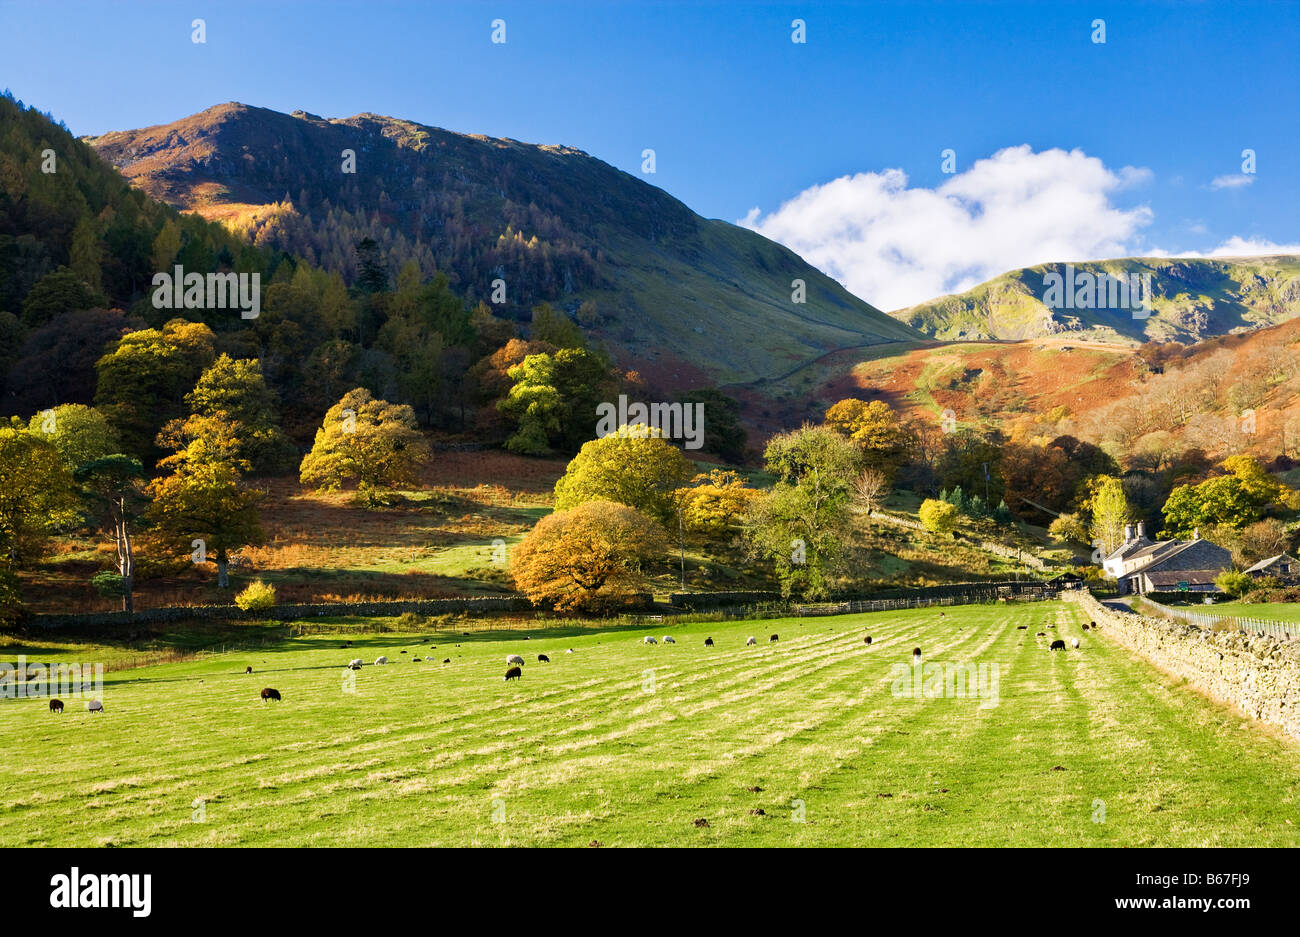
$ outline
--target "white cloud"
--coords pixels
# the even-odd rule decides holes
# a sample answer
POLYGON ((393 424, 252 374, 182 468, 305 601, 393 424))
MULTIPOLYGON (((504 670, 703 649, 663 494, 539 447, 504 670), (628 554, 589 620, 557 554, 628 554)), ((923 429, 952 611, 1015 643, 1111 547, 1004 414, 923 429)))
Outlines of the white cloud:
POLYGON ((1110 202, 1114 193, 1150 180, 1150 170, 1126 167, 1114 172, 1079 150, 1053 149, 1036 153, 1026 144, 1001 150, 933 189, 908 187, 906 174, 897 168, 846 176, 805 190, 764 217, 755 207, 739 223, 787 246, 880 309, 895 309, 966 289, 1011 269, 1048 262, 1126 256, 1129 240, 1154 217, 1147 206, 1121 210, 1110 202))
POLYGON ((1209 183, 1209 188, 1215 190, 1230 188, 1238 188, 1251 185, 1254 181, 1255 176, 1246 174, 1229 174, 1216 177, 1209 183))
POLYGON ((1208 251, 1197 251, 1193 250, 1173 252, 1159 249, 1141 251, 1140 256, 1156 257, 1215 258, 1246 257, 1258 257, 1274 255, 1300 255, 1300 243, 1278 243, 1265 239, 1233 236, 1208 251))

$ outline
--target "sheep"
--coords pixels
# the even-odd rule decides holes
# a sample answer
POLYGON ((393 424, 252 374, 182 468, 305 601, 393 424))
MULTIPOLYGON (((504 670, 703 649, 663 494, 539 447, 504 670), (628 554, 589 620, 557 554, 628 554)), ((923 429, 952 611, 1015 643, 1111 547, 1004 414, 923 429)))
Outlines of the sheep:
POLYGON ((772 634, 769 639, 770 643, 779 641, 779 634, 772 634))
POLYGON ((517 654, 509 654, 506 659, 508 664, 512 664, 522 666, 525 662, 522 656, 517 654))
POLYGON ((1059 639, 1051 642, 1049 650, 1053 651, 1058 650, 1064 650, 1066 647, 1064 640, 1059 639))
POLYGON ((864 644, 868 645, 872 644, 873 639, 872 636, 866 636, 864 639, 864 644))
POLYGON ((574 653, 574 649, 570 648, 566 650, 565 654, 570 654, 574 653))
POLYGON ((707 637, 704 643, 705 646, 714 646, 714 642, 712 637, 707 637))
POLYGON ((665 636, 663 639, 663 643, 668 644, 675 644, 675 639, 671 636, 665 636))
POLYGON ((756 638, 753 636, 749 636, 746 641, 746 646, 756 646, 756 638))
POLYGON ((450 658, 443 658, 445 659, 441 662, 445 664, 446 664, 451 662, 450 658))
POLYGON ((1037 631, 1036 636, 1040 637, 1044 637, 1046 636, 1045 632, 1038 632, 1037 631))
POLYGON ((254 669, 250 666, 246 666, 246 668, 244 672, 246 674, 252 674, 254 669))
POLYGON ((358 658, 352 660, 348 663, 347 668, 354 671, 362 669, 363 663, 362 659, 358 658))
POLYGON ((1017 626, 1017 630, 1027 630, 1027 626, 1025 625, 1020 625, 1022 626, 1017 626))
POLYGON ((538 662, 542 662, 549 663, 551 658, 545 654, 538 654, 537 657, 538 662))
POLYGON ((520 667, 516 666, 508 669, 505 675, 505 681, 508 681, 512 679, 521 679, 522 671, 520 667))
POLYGON ((649 645, 654 645, 658 643, 655 638, 651 636, 645 636, 643 639, 643 643, 649 645))
POLYGON ((281 695, 278 690, 268 687, 261 690, 261 698, 264 702, 270 700, 281 701, 281 695))
POLYGON ((49 708, 52 713, 62 714, 64 708, 64 704, 62 700, 56 699, 51 699, 49 703, 49 708))
POLYGON ((1079 638, 1073 638, 1071 642, 1072 649, 1078 649, 1080 645, 1079 638))
POLYGON ((104 707, 101 701, 97 700, 91 700, 87 705, 87 710, 92 713, 100 713, 104 712, 104 707))
POLYGON ((919 663, 922 657, 922 651, 920 647, 915 647, 912 654, 914 663, 919 663))
POLYGON ((386 665, 388 662, 388 658, 385 656, 379 656, 375 661, 375 666, 386 665))

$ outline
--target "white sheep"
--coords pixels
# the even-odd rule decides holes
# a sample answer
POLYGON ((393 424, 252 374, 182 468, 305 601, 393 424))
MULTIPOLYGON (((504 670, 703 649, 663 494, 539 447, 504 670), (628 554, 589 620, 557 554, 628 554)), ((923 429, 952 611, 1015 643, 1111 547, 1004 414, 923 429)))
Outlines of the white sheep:
POLYGON ((362 659, 358 658, 350 661, 347 666, 350 670, 360 670, 363 665, 362 659))
POLYGON ((574 653, 573 648, 568 648, 565 653, 568 654, 574 653))
POLYGON ((97 700, 90 700, 87 705, 87 710, 92 713, 100 713, 104 712, 104 707, 101 701, 97 700))
POLYGON ((658 644, 655 638, 651 636, 646 636, 643 640, 645 644, 650 645, 658 644))
POLYGON ((1079 638, 1073 638, 1071 643, 1073 649, 1078 649, 1080 645, 1079 638))
POLYGON ((516 665, 523 665, 525 662, 522 656, 515 654, 507 655, 507 664, 516 665))
POLYGON ((663 643, 668 644, 675 644, 675 639, 671 636, 665 636, 663 639, 663 643))
POLYGON ((374 662, 376 666, 388 664, 388 658, 385 656, 380 656, 374 662))
POLYGON ((755 646, 757 642, 755 636, 749 636, 746 642, 746 646, 755 646))

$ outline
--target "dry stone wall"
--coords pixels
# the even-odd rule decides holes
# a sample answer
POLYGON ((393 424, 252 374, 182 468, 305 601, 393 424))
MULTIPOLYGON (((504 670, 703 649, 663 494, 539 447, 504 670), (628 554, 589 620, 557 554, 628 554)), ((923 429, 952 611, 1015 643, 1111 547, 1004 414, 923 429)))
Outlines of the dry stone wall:
POLYGON ((1300 741, 1300 641, 1283 642, 1271 637, 1251 635, 1235 631, 1211 631, 1173 620, 1143 616, 1106 607, 1086 592, 1064 593, 1063 598, 1080 603, 1091 619, 1098 621, 1101 633, 1167 671, 1181 677, 1211 697, 1235 705, 1254 718, 1281 728, 1289 736, 1300 741))

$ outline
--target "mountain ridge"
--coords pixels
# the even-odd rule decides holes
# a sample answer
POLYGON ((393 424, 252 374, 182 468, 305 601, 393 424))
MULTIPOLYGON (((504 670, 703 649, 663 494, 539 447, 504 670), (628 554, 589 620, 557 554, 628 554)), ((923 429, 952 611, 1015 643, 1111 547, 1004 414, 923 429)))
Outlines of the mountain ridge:
POLYGON ((988 339, 1033 339, 1065 334, 1085 339, 1136 345, 1149 340, 1190 342, 1280 324, 1300 314, 1300 255, 1283 254, 1227 258, 1131 257, 1097 261, 1057 262, 1014 269, 957 294, 946 295, 888 313, 933 338, 949 341, 988 339), (1051 272, 1065 276, 1068 268, 1095 276, 1150 276, 1152 292, 1150 317, 1135 317, 1131 308, 1062 309, 1047 305, 1045 279, 1051 272))
POLYGON ((489 299, 495 279, 506 281, 505 311, 521 321, 536 302, 550 302, 572 314, 589 333, 640 368, 671 375, 695 367, 722 383, 758 381, 840 347, 919 339, 918 333, 857 297, 782 246, 726 221, 703 218, 669 194, 574 147, 460 133, 368 112, 345 118, 322 118, 302 110, 289 114, 230 101, 170 123, 84 138, 134 185, 168 204, 220 221, 254 240, 354 276, 353 244, 367 235, 377 241, 391 274, 413 259, 426 274, 441 270, 470 303, 489 299), (806 283, 806 303, 792 303, 792 280, 806 283), (356 173, 342 173, 343 150, 355 151, 356 173))

